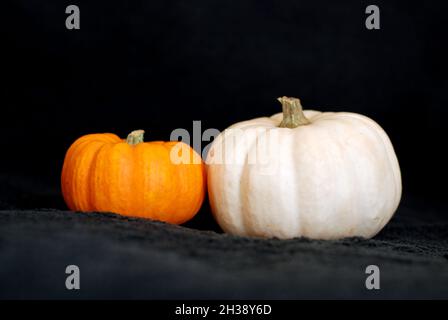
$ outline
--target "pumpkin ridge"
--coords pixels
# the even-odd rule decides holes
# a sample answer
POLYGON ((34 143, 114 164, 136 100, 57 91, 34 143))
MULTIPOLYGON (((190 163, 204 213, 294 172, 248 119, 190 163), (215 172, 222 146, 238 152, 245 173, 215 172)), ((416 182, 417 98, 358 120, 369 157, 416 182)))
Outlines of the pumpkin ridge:
POLYGON ((92 166, 92 162, 96 157, 96 153, 107 143, 97 140, 92 140, 85 144, 85 145, 82 149, 78 150, 79 155, 78 156, 79 161, 77 166, 74 169, 74 175, 75 177, 74 182, 76 183, 74 195, 77 200, 77 207, 79 211, 89 211, 93 210, 89 203, 90 194, 91 194, 90 186, 89 182, 90 178, 89 174, 92 166))
MULTIPOLYGON (((394 196, 397 200, 397 204, 393 211, 395 212, 399 205, 402 191, 402 184, 401 172, 393 170, 394 166, 399 168, 399 164, 398 160, 395 155, 395 151, 392 143, 387 135, 378 123, 371 119, 362 115, 346 112, 341 112, 341 116, 349 118, 354 119, 363 123, 367 127, 382 141, 382 146, 386 155, 387 155, 389 169, 393 172, 394 177, 393 182, 395 187, 394 190, 394 196), (391 146, 389 151, 387 146, 391 146), (399 181, 399 183, 396 182, 399 181)), ((390 218, 387 219, 383 216, 380 223, 382 226, 378 232, 381 230, 390 218)))
POLYGON ((355 206, 353 205, 356 192, 355 188, 359 187, 358 178, 353 176, 353 164, 356 164, 352 158, 347 156, 347 145, 341 139, 339 132, 343 132, 353 127, 353 124, 344 120, 342 121, 338 118, 336 113, 324 120, 331 121, 332 130, 325 126, 319 127, 320 132, 324 134, 326 138, 334 149, 328 149, 326 151, 332 150, 327 155, 328 159, 333 162, 338 158, 340 162, 338 166, 337 177, 332 176, 328 177, 328 180, 335 181, 340 184, 343 181, 345 188, 339 188, 334 190, 334 194, 332 193, 338 200, 338 207, 334 208, 334 214, 337 214, 339 221, 343 220, 346 221, 344 230, 338 232, 345 235, 348 237, 359 236, 353 233, 357 225, 360 225, 362 213, 354 210, 355 206))
MULTIPOLYGON (((256 146, 258 142, 259 137, 258 136, 261 132, 255 130, 255 134, 253 139, 245 149, 246 153, 243 164, 243 169, 240 174, 241 181, 246 181, 248 182, 240 185, 240 190, 242 190, 244 185, 248 189, 252 189, 251 187, 250 174, 251 164, 249 164, 249 157, 251 153, 256 146)), ((251 212, 250 207, 250 199, 244 199, 250 193, 246 191, 240 192, 240 200, 242 204, 241 208, 242 216, 242 220, 244 227, 248 232, 249 235, 257 236, 256 230, 253 227, 251 212)), ((246 129, 256 129, 259 126, 254 126, 253 128, 249 127, 246 129)))
POLYGON ((64 184, 66 184, 68 189, 64 194, 68 192, 68 196, 71 200, 68 202, 72 203, 68 206, 73 210, 81 210, 80 203, 74 199, 79 199, 76 194, 77 190, 78 175, 83 164, 82 157, 84 150, 94 141, 87 139, 73 145, 73 149, 68 151, 72 153, 66 155, 70 158, 66 160, 67 166, 68 164, 67 170, 62 170, 68 174, 63 176, 64 184))
POLYGON ((199 210, 202 203, 205 195, 204 191, 205 185, 205 180, 204 171, 205 169, 203 165, 202 159, 198 153, 192 148, 190 148, 191 160, 192 158, 192 163, 186 165, 189 167, 187 168, 190 175, 190 179, 192 179, 192 184, 195 188, 189 188, 188 193, 190 197, 190 202, 191 208, 188 213, 189 216, 193 217, 198 210, 199 210), (193 192, 196 189, 201 191, 198 193, 193 192), (196 161, 199 161, 199 164, 196 164, 196 161))
POLYGON ((153 179, 158 170, 155 170, 156 162, 158 162, 157 153, 154 149, 155 144, 148 142, 137 144, 132 150, 133 156, 132 167, 132 171, 133 199, 134 206, 132 211, 135 216, 144 217, 150 216, 155 219, 159 220, 160 218, 158 211, 155 207, 158 200, 153 194, 158 190, 157 186, 158 182, 154 183, 153 179), (153 203, 154 205, 150 208, 146 208, 145 203, 153 203), (145 175, 141 173, 145 171, 145 175))
POLYGON ((108 170, 108 183, 109 187, 108 192, 108 196, 110 200, 110 206, 112 211, 119 214, 124 214, 127 212, 133 212, 133 196, 134 190, 132 187, 132 183, 129 179, 134 169, 133 164, 133 151, 135 147, 121 141, 118 143, 114 144, 107 150, 108 170), (121 201, 117 201, 118 198, 121 201))
POLYGON ((176 172, 176 176, 173 179, 173 187, 178 195, 174 200, 176 204, 176 211, 183 211, 185 216, 177 219, 171 214, 170 219, 176 219, 176 223, 180 224, 191 218, 196 211, 195 202, 196 204, 195 194, 191 192, 193 188, 191 186, 197 186, 197 178, 196 171, 192 162, 192 154, 194 151, 186 144, 181 141, 182 145, 182 152, 187 151, 189 155, 188 163, 173 164, 171 161, 170 154, 171 150, 167 151, 169 157, 168 161, 170 162, 169 167, 176 172), (185 184, 184 181, 189 181, 189 184, 185 184))
POLYGON ((87 171, 87 175, 85 188, 87 189, 87 198, 85 199, 86 203, 85 210, 94 211, 95 211, 94 201, 93 200, 92 183, 91 181, 94 174, 95 164, 97 160, 98 154, 101 149, 105 144, 101 145, 99 145, 95 151, 94 151, 90 162, 87 171))
POLYGON ((76 154, 76 150, 79 144, 77 139, 72 145, 71 145, 66 153, 62 169, 61 180, 61 188, 63 195, 65 201, 70 210, 75 210, 74 200, 72 195, 73 191, 71 182, 74 182, 72 171, 72 164, 74 157, 76 154))
POLYGON ((93 201, 95 211, 104 212, 113 211, 108 209, 110 204, 109 191, 109 183, 107 174, 108 164, 107 153, 111 146, 112 145, 107 143, 99 148, 94 164, 94 168, 92 170, 93 174, 91 178, 92 184, 91 193, 93 201))

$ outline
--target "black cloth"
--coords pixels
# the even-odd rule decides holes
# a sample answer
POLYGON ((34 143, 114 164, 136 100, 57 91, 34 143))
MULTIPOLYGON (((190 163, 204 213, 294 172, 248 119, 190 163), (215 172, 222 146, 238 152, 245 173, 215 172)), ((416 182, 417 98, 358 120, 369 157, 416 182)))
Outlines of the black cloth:
POLYGON ((280 240, 276 239, 266 240, 232 236, 222 233, 214 222, 207 204, 187 226, 176 226, 154 221, 122 217, 117 215, 96 213, 76 213, 64 210, 59 193, 15 179, 15 183, 2 181, 2 209, 0 214, 0 298, 78 298, 82 299, 99 298, 147 299, 180 298, 441 298, 448 298, 448 217, 443 212, 416 208, 403 203, 392 220, 382 232, 373 239, 347 239, 336 241, 315 241, 304 239, 280 240), (65 267, 73 264, 80 268, 80 291, 65 289, 65 267), (369 265, 377 265, 380 269, 380 290, 367 290, 365 286, 366 275, 365 268, 369 265), (28 209, 36 202, 61 205, 61 209, 28 209))

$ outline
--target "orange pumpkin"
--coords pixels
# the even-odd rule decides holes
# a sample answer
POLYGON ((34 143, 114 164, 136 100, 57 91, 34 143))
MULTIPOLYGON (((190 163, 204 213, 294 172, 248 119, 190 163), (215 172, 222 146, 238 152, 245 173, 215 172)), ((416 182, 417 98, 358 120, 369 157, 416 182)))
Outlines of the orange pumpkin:
POLYGON ((112 212, 128 216, 148 218, 178 224, 185 222, 192 218, 200 208, 205 195, 205 167, 200 156, 189 146, 181 142, 174 141, 170 142, 157 141, 151 142, 143 142, 143 130, 138 130, 131 133, 125 141, 114 134, 91 134, 83 136, 74 142, 67 152, 64 162, 61 179, 62 192, 67 206, 73 211, 89 211, 112 212), (190 161, 172 162, 172 155, 180 152, 190 161))

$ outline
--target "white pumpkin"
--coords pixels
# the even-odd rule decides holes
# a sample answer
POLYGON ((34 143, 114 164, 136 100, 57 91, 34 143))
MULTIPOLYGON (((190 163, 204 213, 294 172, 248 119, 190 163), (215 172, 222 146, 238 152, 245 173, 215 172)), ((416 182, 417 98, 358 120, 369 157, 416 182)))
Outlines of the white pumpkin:
POLYGON ((367 238, 373 237, 388 223, 399 205, 402 190, 400 168, 392 145, 387 135, 379 125, 367 117, 359 114, 343 112, 321 112, 309 110, 303 111, 299 99, 284 97, 279 99, 283 106, 283 113, 233 124, 216 138, 210 148, 206 161, 209 197, 213 214, 224 231, 232 234, 246 236, 287 238, 302 237, 317 239, 334 239, 357 236, 367 238))

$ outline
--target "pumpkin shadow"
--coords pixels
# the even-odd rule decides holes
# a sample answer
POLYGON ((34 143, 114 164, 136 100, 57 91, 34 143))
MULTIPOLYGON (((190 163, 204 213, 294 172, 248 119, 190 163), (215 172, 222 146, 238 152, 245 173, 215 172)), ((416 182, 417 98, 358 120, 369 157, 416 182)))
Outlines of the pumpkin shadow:
POLYGON ((220 227, 215 220, 212 213, 209 202, 208 195, 205 198, 202 206, 198 213, 189 221, 181 225, 182 226, 193 229, 209 231, 213 231, 219 233, 224 233, 220 227))

